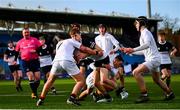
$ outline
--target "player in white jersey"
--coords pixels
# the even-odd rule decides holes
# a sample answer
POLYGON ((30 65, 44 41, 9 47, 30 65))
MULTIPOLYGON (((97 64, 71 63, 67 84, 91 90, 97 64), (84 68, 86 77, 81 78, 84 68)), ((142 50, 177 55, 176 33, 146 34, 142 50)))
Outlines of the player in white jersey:
POLYGON ((74 29, 70 31, 70 34, 71 38, 64 40, 58 43, 56 47, 56 53, 51 70, 47 81, 44 86, 39 99, 36 104, 38 106, 42 104, 44 100, 49 89, 52 85, 55 80, 56 75, 59 73, 61 74, 62 73, 65 71, 76 81, 76 83, 72 91, 70 96, 67 100, 67 104, 80 105, 82 105, 77 101, 76 97, 80 90, 84 85, 85 83, 85 79, 82 74, 81 75, 79 69, 77 66, 73 57, 73 53, 76 48, 82 51, 92 55, 97 55, 102 56, 102 52, 98 52, 82 45, 80 42, 81 40, 81 36, 79 30, 75 29, 74 29))
MULTIPOLYGON (((103 69, 105 68, 101 68, 101 72, 100 71, 101 77, 100 75, 101 79, 101 83, 103 86, 107 91, 111 91, 117 88, 117 84, 116 82, 119 78, 120 80, 120 81, 123 87, 124 87, 124 79, 122 82, 123 70, 122 65, 123 61, 122 57, 119 55, 114 55, 113 60, 111 63, 111 67, 109 71, 102 70, 103 69)), ((95 73, 91 72, 86 79, 86 81, 87 89, 82 92, 79 97, 79 100, 83 100, 87 95, 92 93, 94 88, 95 88, 94 83, 94 74, 95 73)), ((97 92, 92 94, 93 96, 94 101, 96 102, 100 101, 98 100, 101 96, 101 93, 99 92, 97 92)), ((120 92, 122 100, 123 99, 124 99, 128 97, 128 93, 122 88, 120 92)), ((90 66, 92 69, 96 69, 95 68, 92 63, 90 66)))
POLYGON ((133 74, 137 82, 140 89, 141 93, 140 97, 136 100, 136 103, 141 103, 146 102, 149 100, 147 90, 143 77, 143 73, 148 72, 152 72, 152 77, 155 83, 158 85, 165 91, 166 95, 165 100, 171 100, 176 97, 175 96, 174 94, 160 78, 158 68, 160 65, 160 55, 157 48, 155 41, 152 34, 151 33, 146 27, 148 21, 146 17, 142 16, 139 16, 135 21, 135 26, 138 32, 139 30, 140 34, 140 38, 139 40, 141 45, 135 48, 121 48, 120 50, 125 52, 125 53, 129 54, 133 53, 134 54, 143 54, 145 57, 145 62, 141 64, 136 68, 133 70, 133 74))
POLYGON ((99 24, 98 29, 99 27, 99 34, 95 39, 95 41, 96 45, 97 45, 102 49, 104 54, 103 55, 102 57, 94 58, 95 61, 94 66, 97 68, 93 71, 95 76, 94 81, 95 87, 97 87, 99 91, 103 94, 104 98, 101 99, 105 101, 106 102, 111 102, 112 100, 112 99, 105 89, 100 83, 100 68, 104 67, 102 66, 106 66, 108 67, 110 62, 109 60, 109 56, 108 56, 109 54, 114 52, 115 51, 119 48, 119 43, 112 35, 108 34, 106 30, 107 30, 106 26, 103 24, 99 24), (115 49, 113 49, 113 46, 115 46, 115 49))
POLYGON ((175 56, 175 55, 177 51, 177 50, 171 43, 166 41, 165 36, 165 32, 161 30, 158 33, 158 40, 157 47, 158 45, 158 50, 160 53, 161 59, 161 63, 160 68, 162 75, 161 74, 161 79, 166 81, 167 86, 170 87, 171 73, 171 66, 172 64, 170 56, 172 57, 175 56))

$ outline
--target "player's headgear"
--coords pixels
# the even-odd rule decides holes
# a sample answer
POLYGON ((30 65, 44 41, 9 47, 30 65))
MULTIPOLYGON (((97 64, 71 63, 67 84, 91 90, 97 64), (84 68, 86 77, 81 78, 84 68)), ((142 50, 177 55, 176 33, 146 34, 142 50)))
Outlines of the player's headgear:
POLYGON ((144 16, 140 16, 136 19, 140 24, 140 26, 147 26, 148 22, 148 19, 144 16))

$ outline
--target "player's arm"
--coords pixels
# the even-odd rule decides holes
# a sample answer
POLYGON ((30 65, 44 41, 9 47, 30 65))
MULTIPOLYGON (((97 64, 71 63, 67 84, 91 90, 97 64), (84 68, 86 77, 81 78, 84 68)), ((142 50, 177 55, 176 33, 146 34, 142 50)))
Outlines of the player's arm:
POLYGON ((114 53, 120 48, 119 43, 114 37, 115 36, 111 36, 111 41, 115 47, 113 50, 111 50, 110 54, 113 54, 114 53))
POLYGON ((9 56, 5 53, 7 52, 4 53, 4 58, 2 59, 6 62, 9 62, 8 57, 9 56))
POLYGON ((144 55, 143 51, 137 51, 135 52, 131 53, 134 55, 144 55))
POLYGON ((135 48, 133 48, 133 50, 134 52, 139 51, 145 50, 145 49, 149 48, 149 43, 145 43, 147 44, 144 44, 135 48))
POLYGON ((89 48, 82 45, 81 45, 79 49, 80 51, 93 55, 100 55, 100 52, 99 52, 95 50, 93 50, 89 48))
POLYGON ((95 49, 93 50, 100 51, 104 51, 97 45, 95 45, 95 49))
POLYGON ((170 54, 171 56, 175 56, 175 55, 177 51, 177 50, 173 45, 172 50, 170 54))
POLYGON ((138 51, 140 51, 144 50, 148 48, 149 48, 150 43, 148 42, 146 42, 146 43, 135 48, 121 48, 119 49, 125 53, 130 54, 136 52, 138 53, 134 53, 136 54, 140 54, 142 53, 138 51))

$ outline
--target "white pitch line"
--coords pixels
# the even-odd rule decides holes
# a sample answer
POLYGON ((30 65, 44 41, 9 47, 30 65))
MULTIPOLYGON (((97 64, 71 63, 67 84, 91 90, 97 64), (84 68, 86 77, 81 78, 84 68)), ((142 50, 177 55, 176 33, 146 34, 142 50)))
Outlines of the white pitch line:
MULTIPOLYGON (((5 96, 5 97, 9 96, 7 97, 11 96, 13 97, 16 96, 22 96, 22 97, 26 96, 30 96, 31 95, 26 95, 22 94, 24 95, 18 94, 3 94, 5 95, 0 95, 1 97, 5 96)), ((48 96, 67 96, 62 94, 60 95, 56 94, 58 95, 55 95, 51 94, 53 95, 49 94, 46 96, 50 97, 48 96)))
MULTIPOLYGON (((67 96, 62 94, 62 93, 66 93, 70 91, 56 91, 57 93, 57 95, 52 94, 51 92, 51 90, 47 96, 67 96)), ((0 94, 0 96, 6 96, 4 97, 9 96, 22 96, 22 97, 26 96, 30 96, 30 94, 0 94)))

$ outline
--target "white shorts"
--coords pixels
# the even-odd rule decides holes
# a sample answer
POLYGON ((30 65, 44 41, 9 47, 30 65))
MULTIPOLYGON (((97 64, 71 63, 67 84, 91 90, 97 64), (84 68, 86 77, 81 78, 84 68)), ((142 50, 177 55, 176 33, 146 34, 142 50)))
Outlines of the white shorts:
POLYGON ((152 61, 147 61, 143 63, 149 70, 151 72, 159 72, 160 61, 159 60, 156 60, 152 61))
POLYGON ((90 73, 86 79, 86 82, 87 88, 94 88, 94 78, 92 73, 90 73))
POLYGON ((56 75, 64 73, 62 72, 66 72, 71 76, 76 75, 80 73, 80 71, 76 64, 74 62, 70 61, 54 61, 51 69, 50 74, 55 74, 56 75))

